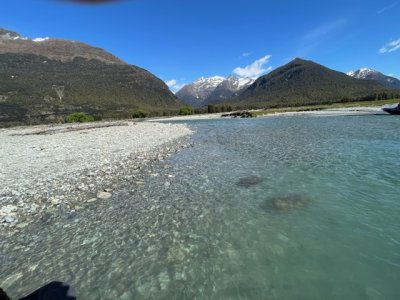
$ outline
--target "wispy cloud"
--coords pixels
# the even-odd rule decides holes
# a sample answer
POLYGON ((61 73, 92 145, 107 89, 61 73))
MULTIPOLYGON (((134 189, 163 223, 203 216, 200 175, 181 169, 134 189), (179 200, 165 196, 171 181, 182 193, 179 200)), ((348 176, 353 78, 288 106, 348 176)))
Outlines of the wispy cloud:
POLYGON ((301 35, 297 41, 298 43, 295 56, 299 56, 302 57, 306 56, 316 48, 323 42, 330 38, 334 33, 340 30, 348 24, 348 20, 341 18, 332 21, 320 24, 301 35))
POLYGON ((397 2, 399 1, 395 2, 378 10, 377 13, 377 14, 381 14, 387 11, 392 9, 397 6, 399 2, 397 2))
POLYGON ((322 24, 311 30, 307 32, 302 36, 302 40, 305 41, 314 41, 331 33, 347 24, 349 22, 345 19, 339 19, 334 21, 327 23, 322 24))
POLYGON ((392 41, 388 43, 379 49, 379 53, 383 54, 384 53, 388 53, 396 51, 400 49, 400 37, 399 39, 392 41))
POLYGON ((251 52, 245 52, 240 55, 243 57, 247 57, 251 55, 253 53, 251 52))
POLYGON ((244 67, 238 67, 233 70, 234 71, 232 72, 241 77, 247 77, 256 78, 263 74, 264 73, 271 70, 273 68, 271 67, 265 68, 267 67, 265 67, 268 63, 271 57, 271 55, 267 55, 263 57, 244 67))
POLYGON ((165 82, 172 92, 176 93, 178 91, 186 84, 180 81, 181 80, 172 79, 165 82))

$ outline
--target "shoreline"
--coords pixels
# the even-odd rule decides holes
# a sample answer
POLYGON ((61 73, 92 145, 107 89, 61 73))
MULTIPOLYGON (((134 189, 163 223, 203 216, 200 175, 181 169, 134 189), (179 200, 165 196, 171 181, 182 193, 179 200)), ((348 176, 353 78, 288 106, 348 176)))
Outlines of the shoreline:
POLYGON ((374 115, 378 114, 383 115, 390 115, 382 110, 382 108, 387 106, 374 106, 370 107, 364 106, 366 107, 352 107, 336 108, 317 110, 307 110, 301 111, 281 112, 270 113, 264 114, 259 116, 262 117, 286 116, 298 116, 302 115, 315 116, 346 116, 369 115, 374 115))
MULTIPOLYGON (((266 117, 289 116, 309 115, 314 116, 339 116, 362 115, 374 115, 378 114, 383 115, 390 115, 381 109, 385 107, 390 107, 394 105, 387 104, 382 106, 356 106, 352 107, 332 108, 310 110, 290 111, 276 112, 272 112, 258 115, 255 117, 266 117)), ((216 119, 220 119, 222 115, 227 113, 214 113, 212 114, 189 115, 187 116, 177 116, 165 118, 157 118, 146 120, 144 122, 153 122, 184 121, 207 120, 216 119)), ((253 112, 257 113, 263 110, 246 110, 245 111, 253 112)), ((225 118, 231 118, 230 116, 225 118)))
POLYGON ((142 184, 143 172, 151 163, 161 161, 183 148, 189 147, 188 138, 193 132, 185 124, 170 124, 124 121, 115 121, 78 124, 45 125, 0 129, 0 164, 2 168, 0 178, 3 184, 0 188, 0 235, 10 235, 31 225, 36 222, 53 223, 59 213, 74 213, 84 208, 86 204, 111 198, 120 185, 132 183, 142 184))

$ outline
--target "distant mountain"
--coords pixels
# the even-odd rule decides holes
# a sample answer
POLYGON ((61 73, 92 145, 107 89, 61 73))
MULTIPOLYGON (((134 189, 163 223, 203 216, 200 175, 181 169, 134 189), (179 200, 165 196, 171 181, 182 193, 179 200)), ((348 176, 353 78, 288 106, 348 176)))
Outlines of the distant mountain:
POLYGON ((400 80, 396 78, 389 76, 385 75, 382 73, 378 71, 372 69, 366 68, 362 68, 355 71, 348 72, 347 75, 357 79, 360 79, 373 80, 377 81, 383 85, 390 88, 400 89, 400 80))
POLYGON ((233 76, 226 78, 218 76, 206 78, 202 77, 191 84, 185 86, 175 94, 176 96, 184 102, 195 107, 201 107, 213 103, 217 103, 235 96, 242 90, 251 85, 255 81, 251 78, 240 78, 233 76))
POLYGON ((129 110, 135 107, 146 109, 150 111, 165 112, 178 109, 182 104, 168 88, 165 83, 146 70, 126 63, 104 50, 81 43, 63 40, 43 39, 36 40, 22 37, 17 33, 0 28, 0 123, 38 123, 62 120, 66 114, 77 111, 83 111, 105 117, 129 117, 129 110))
POLYGON ((230 76, 218 85, 207 99, 206 98, 205 104, 217 103, 236 96, 243 90, 250 86, 250 85, 256 80, 248 77, 244 78, 239 78, 234 76, 230 76))
POLYGON ((217 86, 225 80, 225 78, 220 76, 215 76, 211 77, 202 77, 190 84, 186 85, 175 94, 180 99, 185 103, 192 106, 196 107, 200 107, 204 105, 205 100, 211 95, 217 86))
POLYGON ((389 97, 398 91, 389 89, 374 81, 370 80, 360 80, 350 77, 343 73, 329 69, 323 66, 313 62, 297 58, 289 63, 259 78, 238 97, 228 101, 238 107, 277 107, 314 104, 330 103, 344 101, 351 101, 373 99, 379 94, 379 97, 389 97))

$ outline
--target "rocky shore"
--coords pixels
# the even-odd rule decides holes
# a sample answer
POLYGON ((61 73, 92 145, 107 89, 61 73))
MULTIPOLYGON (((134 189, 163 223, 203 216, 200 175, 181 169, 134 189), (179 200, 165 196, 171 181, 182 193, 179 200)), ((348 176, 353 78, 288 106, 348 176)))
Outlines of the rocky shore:
POLYGON ((106 201, 113 196, 113 192, 122 184, 142 184, 141 178, 143 169, 153 162, 162 161, 168 156, 182 148, 190 146, 186 137, 193 132, 185 125, 153 123, 143 122, 139 123, 120 121, 83 124, 48 125, 29 127, 20 127, 0 130, 0 188, 0 236, 9 236, 36 222, 54 223, 59 213, 73 213, 85 208, 85 205, 98 201, 106 201))

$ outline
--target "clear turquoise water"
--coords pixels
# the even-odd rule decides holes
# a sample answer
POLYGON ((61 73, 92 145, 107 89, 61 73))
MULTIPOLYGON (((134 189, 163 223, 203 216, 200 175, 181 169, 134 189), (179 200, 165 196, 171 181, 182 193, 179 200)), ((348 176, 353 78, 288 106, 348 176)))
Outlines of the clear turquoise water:
POLYGON ((8 277, 20 272, 22 276, 9 287, 11 294, 18 296, 50 279, 61 279, 74 285, 82 299, 400 299, 400 118, 387 116, 361 116, 357 117, 276 117, 240 120, 236 119, 188 122, 197 132, 193 137, 194 147, 181 151, 149 173, 144 186, 127 186, 108 202, 97 204, 71 218, 60 219, 60 224, 39 228, 16 241, 10 241, 2 254, 5 264, 0 269, 8 277), (274 197, 294 197, 305 199, 306 206, 286 211, 265 210, 263 204, 274 197), (263 181, 247 188, 236 185, 240 178, 257 175, 263 181))

